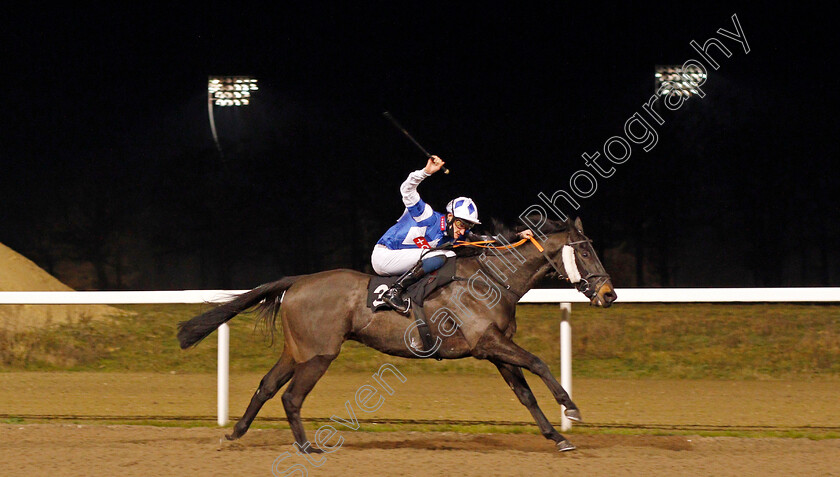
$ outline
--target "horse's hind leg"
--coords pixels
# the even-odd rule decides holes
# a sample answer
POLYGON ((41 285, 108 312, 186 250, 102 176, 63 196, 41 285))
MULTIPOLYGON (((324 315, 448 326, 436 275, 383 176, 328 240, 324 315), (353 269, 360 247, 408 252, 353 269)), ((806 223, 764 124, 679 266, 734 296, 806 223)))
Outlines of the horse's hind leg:
POLYGON ((558 451, 566 451, 573 450, 576 448, 558 432, 551 424, 539 407, 533 393, 524 377, 521 368, 501 362, 495 361, 494 362, 505 380, 512 389, 521 403, 529 410, 536 422, 543 436, 550 440, 554 441, 558 451))
POLYGON ((294 360, 284 351, 279 360, 264 377, 261 381, 259 386, 252 398, 249 405, 241 419, 235 425, 232 433, 226 436, 228 440, 234 440, 239 438, 245 434, 264 403, 273 397, 279 390, 294 375, 294 360))
POLYGON ((293 379, 282 396, 283 405, 298 448, 302 452, 310 452, 321 453, 320 449, 310 447, 308 443, 300 416, 300 409, 305 398, 325 372, 337 355, 319 355, 307 361, 296 365, 293 379))

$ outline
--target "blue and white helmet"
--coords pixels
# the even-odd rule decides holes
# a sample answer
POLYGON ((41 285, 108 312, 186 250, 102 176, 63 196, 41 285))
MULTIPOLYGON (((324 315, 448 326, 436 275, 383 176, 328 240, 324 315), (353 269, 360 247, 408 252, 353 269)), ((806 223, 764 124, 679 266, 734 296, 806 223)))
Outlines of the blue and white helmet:
POLYGON ((459 197, 452 200, 447 204, 446 209, 447 212, 452 214, 456 218, 476 224, 480 224, 481 223, 478 218, 478 213, 476 204, 472 199, 465 197, 459 197))

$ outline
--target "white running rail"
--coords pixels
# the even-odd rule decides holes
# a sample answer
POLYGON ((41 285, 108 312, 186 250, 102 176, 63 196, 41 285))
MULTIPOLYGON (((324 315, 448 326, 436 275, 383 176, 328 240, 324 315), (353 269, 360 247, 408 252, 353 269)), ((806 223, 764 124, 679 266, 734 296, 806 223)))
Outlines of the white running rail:
MULTIPOLYGON (((751 303, 840 302, 840 287, 796 287, 792 288, 649 288, 617 289, 618 302, 625 303, 751 303)), ((222 302, 248 290, 184 290, 180 291, 82 291, 48 292, 24 291, 0 292, 0 304, 38 304, 42 305, 85 304, 191 304, 222 302)), ((572 383, 571 328, 570 323, 571 303, 585 303, 589 301, 574 289, 533 289, 523 296, 519 303, 559 303, 561 310, 560 334, 561 356, 560 382, 571 397, 572 383)), ((218 424, 222 426, 228 423, 229 369, 229 327, 224 323, 218 330, 217 402, 218 406, 218 424)), ((562 429, 566 430, 571 427, 571 422, 563 416, 562 429)))

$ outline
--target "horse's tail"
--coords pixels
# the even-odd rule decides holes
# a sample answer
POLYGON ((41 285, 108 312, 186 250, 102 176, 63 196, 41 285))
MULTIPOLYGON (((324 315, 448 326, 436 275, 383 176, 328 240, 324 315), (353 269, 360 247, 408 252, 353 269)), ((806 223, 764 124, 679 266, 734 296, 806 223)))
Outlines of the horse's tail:
POLYGON ((177 335, 181 348, 185 349, 196 344, 209 335, 220 326, 230 320, 238 314, 263 302, 260 307, 266 319, 266 323, 273 329, 274 319, 278 310, 281 295, 296 282, 299 276, 283 277, 277 281, 261 285, 230 300, 214 308, 187 321, 180 322, 178 326, 179 330, 177 335))

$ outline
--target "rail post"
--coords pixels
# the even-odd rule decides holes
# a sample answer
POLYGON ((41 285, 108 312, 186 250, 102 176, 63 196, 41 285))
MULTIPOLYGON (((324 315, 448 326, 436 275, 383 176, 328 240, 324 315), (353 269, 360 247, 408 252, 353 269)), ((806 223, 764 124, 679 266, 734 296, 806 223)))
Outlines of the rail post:
MULTIPOLYGON (((561 311, 560 334, 561 367, 560 372, 560 377, 561 385, 568 394, 571 399, 572 395, 572 349, 571 328, 569 320, 571 313, 571 303, 565 302, 560 304, 561 311)), ((572 422, 567 418, 563 412, 561 420, 561 430, 566 431, 572 427, 572 422)), ((565 410, 565 406, 561 406, 561 411, 565 410)))
POLYGON ((229 407, 228 401, 229 395, 229 325, 226 323, 220 326, 217 331, 218 335, 217 381, 218 396, 217 401, 218 425, 223 426, 228 423, 229 407))

